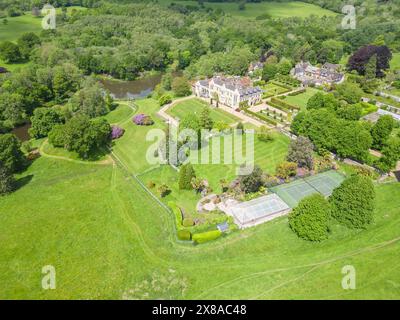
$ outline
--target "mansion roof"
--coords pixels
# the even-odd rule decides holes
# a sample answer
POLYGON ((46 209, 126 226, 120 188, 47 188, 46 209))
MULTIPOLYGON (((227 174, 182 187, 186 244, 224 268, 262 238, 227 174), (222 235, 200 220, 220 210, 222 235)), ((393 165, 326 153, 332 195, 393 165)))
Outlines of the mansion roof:
POLYGON ((245 78, 237 77, 228 77, 216 76, 210 79, 198 81, 198 84, 204 87, 209 87, 211 83, 221 87, 225 87, 228 91, 238 91, 241 96, 250 95, 258 93, 262 93, 262 89, 258 87, 252 87, 249 79, 245 78))

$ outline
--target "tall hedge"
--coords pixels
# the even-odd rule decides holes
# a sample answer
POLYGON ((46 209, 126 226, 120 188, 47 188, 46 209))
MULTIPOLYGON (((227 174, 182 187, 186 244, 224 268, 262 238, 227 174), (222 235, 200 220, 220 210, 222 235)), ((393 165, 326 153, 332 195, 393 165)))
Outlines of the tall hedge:
POLYGON ((218 230, 214 230, 210 231, 201 233, 194 234, 192 235, 192 239, 194 242, 199 244, 214 240, 218 238, 222 235, 222 232, 218 230))
POLYGON ((350 228, 365 228, 373 221, 373 217, 375 198, 375 192, 373 184, 369 177, 358 175, 353 175, 345 180, 339 187, 334 190, 329 200, 331 204, 333 217, 340 223, 350 228))
POLYGON ((327 200, 321 194, 313 194, 301 200, 297 207, 289 214, 289 224, 291 228, 300 238, 311 241, 320 241, 326 239, 328 236, 329 229, 328 225, 331 212, 330 206, 327 200))

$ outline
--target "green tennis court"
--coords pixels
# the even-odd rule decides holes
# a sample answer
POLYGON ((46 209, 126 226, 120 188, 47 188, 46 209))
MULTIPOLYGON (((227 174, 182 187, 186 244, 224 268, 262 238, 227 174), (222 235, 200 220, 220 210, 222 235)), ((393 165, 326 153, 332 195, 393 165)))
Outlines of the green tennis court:
POLYGON ((304 180, 309 184, 316 189, 323 195, 326 197, 332 194, 333 189, 340 185, 344 179, 344 176, 339 173, 335 171, 328 171, 317 175, 305 178, 304 180))
POLYGON ((332 193, 333 189, 340 185, 343 180, 344 180, 344 176, 335 171, 328 171, 314 176, 308 177, 304 179, 300 179, 293 182, 277 186, 269 189, 275 193, 292 208, 296 207, 299 201, 309 195, 316 193, 320 193, 326 197, 332 193))

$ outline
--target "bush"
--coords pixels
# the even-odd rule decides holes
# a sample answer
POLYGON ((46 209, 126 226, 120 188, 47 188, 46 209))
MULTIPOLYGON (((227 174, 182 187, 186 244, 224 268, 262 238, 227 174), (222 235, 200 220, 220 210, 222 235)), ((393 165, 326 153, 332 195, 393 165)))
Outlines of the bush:
POLYGON ((125 131, 124 129, 119 127, 115 125, 113 125, 112 128, 111 136, 112 140, 118 139, 118 138, 122 137, 125 131))
POLYGON ((154 122, 150 116, 143 114, 139 114, 135 116, 134 115, 133 122, 137 125, 144 125, 146 126, 154 124, 154 122))
POLYGON ((160 197, 162 197, 162 198, 168 195, 171 191, 168 185, 164 184, 162 184, 158 187, 157 191, 158 190, 160 197))
POLYGON ((286 180, 287 179, 296 175, 297 171, 297 164, 293 162, 289 162, 285 161, 277 165, 276 171, 276 175, 281 178, 286 180))
POLYGON ((190 227, 194 225, 194 222, 192 218, 185 218, 183 221, 183 226, 186 227, 190 227))
POLYGON ((285 108, 285 109, 294 110, 299 110, 299 107, 295 105, 293 105, 289 103, 278 98, 271 98, 271 101, 274 105, 285 108))
POLYGON ((214 240, 218 238, 222 235, 222 232, 218 230, 212 230, 214 231, 210 231, 202 233, 195 234, 192 236, 192 240, 199 244, 214 240))
POLYGON ((289 226, 300 238, 311 241, 320 241, 326 239, 328 236, 329 229, 328 224, 331 210, 328 202, 321 194, 314 194, 303 199, 293 211, 289 215, 289 226))
POLYGON ((167 94, 165 94, 161 96, 158 101, 159 101, 160 106, 163 106, 167 104, 172 102, 172 98, 171 95, 167 94))
POLYGON ((373 218, 375 195, 374 185, 367 176, 353 175, 345 180, 339 187, 334 190, 329 200, 331 204, 333 217, 340 223, 350 228, 365 228, 372 222, 373 218))
POLYGON ((178 230, 177 235, 177 236, 179 240, 190 241, 191 239, 191 235, 190 231, 186 230, 178 230))
POLYGON ((151 189, 155 187, 156 186, 155 182, 151 181, 150 180, 147 184, 147 187, 151 189))

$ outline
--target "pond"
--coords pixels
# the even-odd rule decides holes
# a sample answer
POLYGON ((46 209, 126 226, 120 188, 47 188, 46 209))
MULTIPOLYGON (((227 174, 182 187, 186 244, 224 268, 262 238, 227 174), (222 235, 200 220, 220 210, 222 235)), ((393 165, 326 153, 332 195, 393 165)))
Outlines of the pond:
POLYGON ((113 98, 118 99, 130 99, 145 98, 154 91, 155 86, 161 82, 162 74, 157 74, 159 75, 149 76, 144 78, 131 81, 118 81, 110 79, 104 79, 100 80, 104 87, 104 88, 108 90, 113 98))
POLYGON ((17 127, 12 130, 12 132, 21 142, 28 141, 30 138, 30 136, 28 132, 29 128, 31 128, 31 124, 29 123, 26 124, 18 127, 17 127))

